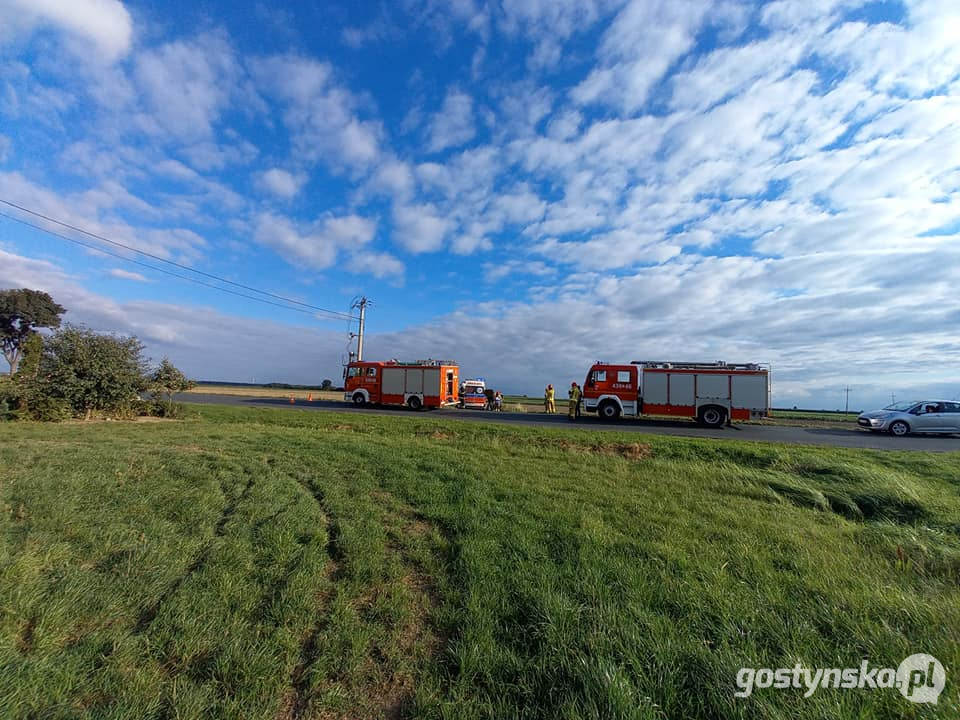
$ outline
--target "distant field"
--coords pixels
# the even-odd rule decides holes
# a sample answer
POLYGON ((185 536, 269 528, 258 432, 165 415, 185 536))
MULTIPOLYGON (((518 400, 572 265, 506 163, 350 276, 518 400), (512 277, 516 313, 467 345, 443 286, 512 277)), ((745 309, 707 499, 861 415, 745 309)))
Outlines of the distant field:
POLYGON ((306 400, 309 395, 316 399, 331 400, 343 400, 343 391, 325 391, 313 389, 289 389, 250 385, 215 385, 199 384, 188 392, 196 394, 212 394, 253 397, 282 398, 288 398, 292 395, 298 400, 306 400))
POLYGON ((789 410, 775 409, 771 411, 773 417, 782 419, 807 420, 855 423, 859 413, 855 412, 846 413, 817 410, 809 410, 793 409, 789 410))
POLYGON ((956 670, 960 663, 960 455, 860 451, 466 423, 447 419, 191 406, 191 420, 144 423, 0 424, 0 689, 4 717, 209 718, 957 718, 960 707, 956 670), (895 690, 820 690, 807 700, 794 690, 757 690, 748 700, 733 697, 739 667, 858 666, 863 657, 887 667, 916 652, 932 653, 947 667, 948 686, 936 709, 910 704, 895 690))

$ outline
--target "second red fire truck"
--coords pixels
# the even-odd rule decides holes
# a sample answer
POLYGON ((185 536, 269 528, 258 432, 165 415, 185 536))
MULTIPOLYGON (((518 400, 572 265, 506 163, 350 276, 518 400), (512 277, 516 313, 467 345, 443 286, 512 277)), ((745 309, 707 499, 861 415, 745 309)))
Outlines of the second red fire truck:
POLYGON ((439 407, 457 404, 459 385, 457 363, 431 360, 403 363, 395 360, 386 362, 352 361, 345 368, 345 400, 359 406, 374 404, 406 406, 414 410, 439 407))
POLYGON ((634 361, 629 364, 613 364, 598 362, 591 367, 583 387, 584 409, 608 420, 646 415, 693 418, 705 425, 715 427, 734 420, 745 420, 768 416, 770 404, 769 368, 758 364, 748 364, 642 361, 634 361))

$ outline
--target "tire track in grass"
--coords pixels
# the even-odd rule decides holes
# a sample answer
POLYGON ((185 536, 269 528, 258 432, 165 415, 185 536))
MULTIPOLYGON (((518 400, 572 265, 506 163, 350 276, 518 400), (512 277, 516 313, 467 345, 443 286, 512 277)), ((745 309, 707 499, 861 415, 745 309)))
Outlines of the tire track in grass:
POLYGON ((209 562, 211 554, 219 538, 224 536, 227 523, 234 517, 238 508, 249 496, 254 484, 254 478, 250 477, 239 495, 232 501, 226 503, 217 522, 214 527, 214 534, 203 546, 182 574, 171 582, 155 602, 146 607, 139 615, 132 631, 133 636, 145 633, 156 619, 163 606, 175 595, 188 579, 201 570, 209 562))
POLYGON ((327 560, 323 569, 324 584, 328 586, 317 594, 317 603, 314 612, 320 617, 309 630, 301 644, 298 660, 291 673, 288 692, 281 702, 281 707, 276 720, 301 720, 309 708, 311 698, 310 685, 310 671, 319 655, 318 648, 319 639, 329 623, 329 615, 327 611, 338 590, 337 583, 342 576, 342 554, 338 546, 339 529, 324 501, 323 493, 306 483, 302 483, 316 502, 326 520, 326 548, 327 560))
MULTIPOLYGON (((399 575, 388 580, 403 587, 409 598, 409 614, 395 630, 393 637, 403 657, 414 655, 414 666, 407 671, 403 668, 385 668, 389 677, 371 689, 370 697, 378 698, 375 709, 382 716, 391 719, 403 717, 407 714, 415 693, 417 675, 423 670, 423 666, 443 648, 447 639, 435 624, 431 614, 440 604, 440 592, 427 564, 415 551, 419 550, 434 556, 438 549, 430 545, 428 538, 435 529, 435 525, 400 498, 381 488, 371 491, 371 497, 381 510, 387 537, 385 549, 400 565, 399 575)), ((374 588, 373 596, 366 599, 373 608, 379 588, 374 588)), ((388 659, 381 656, 376 659, 382 663, 388 659)))
POLYGON ((443 645, 443 637, 431 623, 430 613, 440 602, 439 592, 425 565, 414 550, 425 552, 422 543, 435 527, 409 506, 388 492, 378 489, 372 491, 370 497, 375 502, 375 513, 386 534, 383 550, 387 555, 384 566, 393 568, 387 575, 356 587, 347 580, 339 526, 322 492, 303 481, 327 519, 327 561, 323 573, 328 587, 318 594, 315 610, 318 618, 303 639, 298 660, 291 673, 289 689, 281 703, 276 720, 298 720, 318 714, 323 717, 382 717, 393 719, 407 716, 413 699, 417 674, 428 659, 436 654, 443 645), (366 664, 358 676, 320 679, 311 687, 312 672, 323 651, 322 645, 331 629, 331 608, 341 600, 348 603, 382 631, 383 643, 374 642, 366 648, 366 664), (401 586, 408 612, 395 623, 379 616, 377 606, 401 586), (312 705, 318 694, 337 687, 349 694, 348 708, 319 708, 312 705), (397 658, 408 658, 416 655, 412 667, 397 663, 397 658))

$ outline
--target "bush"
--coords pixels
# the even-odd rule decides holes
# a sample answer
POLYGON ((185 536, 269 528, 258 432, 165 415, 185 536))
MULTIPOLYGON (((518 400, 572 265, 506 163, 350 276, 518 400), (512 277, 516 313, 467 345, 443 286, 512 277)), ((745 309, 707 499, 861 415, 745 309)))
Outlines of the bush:
POLYGON ((147 388, 146 364, 142 357, 143 347, 137 338, 100 334, 84 328, 68 326, 46 340, 38 379, 48 397, 64 399, 75 415, 89 417, 96 413, 130 416, 140 393, 147 388))
POLYGON ((18 419, 19 415, 20 398, 18 389, 11 378, 5 376, 0 378, 0 421, 6 421, 18 419))
POLYGON ((23 359, 18 374, 0 379, 0 419, 24 419, 55 421, 75 417, 104 416, 126 418, 147 415, 169 418, 182 416, 183 408, 172 400, 173 395, 192 387, 193 383, 166 358, 149 375, 143 356, 143 345, 134 337, 123 337, 96 333, 88 329, 69 326, 45 339, 36 333, 25 342, 23 359), (150 398, 142 399, 141 392, 151 390, 150 398))

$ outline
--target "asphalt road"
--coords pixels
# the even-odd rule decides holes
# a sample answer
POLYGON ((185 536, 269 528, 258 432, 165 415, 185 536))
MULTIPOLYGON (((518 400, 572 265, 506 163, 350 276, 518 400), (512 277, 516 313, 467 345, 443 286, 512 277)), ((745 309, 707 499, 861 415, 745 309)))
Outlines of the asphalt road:
MULTIPOLYGON (((888 450, 910 450, 939 452, 960 451, 960 436, 910 436, 902 438, 870 433, 854 429, 743 425, 712 429, 701 427, 689 421, 654 420, 650 419, 606 422, 588 414, 572 426, 590 429, 707 438, 888 450)), ((367 414, 396 415, 437 419, 448 418, 476 422, 492 422, 543 427, 571 427, 564 414, 553 415, 447 409, 430 413, 422 412, 418 413, 402 408, 358 408, 342 402, 298 400, 294 405, 285 399, 211 394, 188 393, 177 397, 177 401, 250 407, 265 407, 367 414)))

